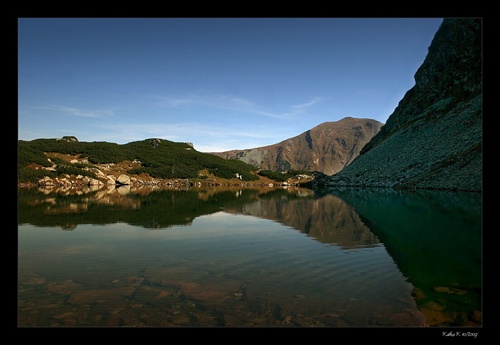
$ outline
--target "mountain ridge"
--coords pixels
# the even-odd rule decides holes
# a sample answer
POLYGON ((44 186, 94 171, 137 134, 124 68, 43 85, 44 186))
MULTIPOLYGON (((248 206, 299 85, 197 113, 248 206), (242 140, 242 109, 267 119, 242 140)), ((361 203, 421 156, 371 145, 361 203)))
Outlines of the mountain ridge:
POLYGON ((379 132, 383 124, 377 120, 366 118, 345 117, 337 121, 324 122, 296 136, 286 139, 274 144, 248 149, 238 149, 220 152, 210 152, 226 159, 236 159, 264 170, 281 171, 294 170, 317 171, 329 175, 336 173, 348 165, 357 157, 364 146, 375 134, 379 132))
POLYGON ((18 140, 18 185, 92 185, 127 184, 131 183, 145 185, 172 184, 174 180, 183 179, 185 184, 189 184, 188 180, 200 182, 235 185, 243 182, 262 185, 275 184, 293 184, 302 183, 313 178, 312 171, 335 172, 341 170, 357 156, 362 148, 380 129, 383 124, 373 119, 346 117, 338 121, 324 122, 294 137, 283 140, 279 143, 252 149, 227 151, 223 154, 198 152, 192 143, 176 142, 158 138, 152 138, 121 144, 103 141, 95 142, 79 141, 76 136, 65 136, 61 138, 43 138, 31 140, 18 140), (259 159, 266 164, 256 164, 255 158, 259 159))

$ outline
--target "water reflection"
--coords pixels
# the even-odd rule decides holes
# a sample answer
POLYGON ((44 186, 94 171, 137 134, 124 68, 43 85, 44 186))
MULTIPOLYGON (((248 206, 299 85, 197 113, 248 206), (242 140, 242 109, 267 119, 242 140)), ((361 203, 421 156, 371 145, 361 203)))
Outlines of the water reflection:
POLYGON ((415 191, 411 192, 369 189, 343 189, 331 191, 353 206, 362 219, 381 240, 404 274, 415 287, 413 293, 420 308, 426 316, 430 325, 476 326, 482 323, 482 196, 478 193, 439 191, 415 191))
POLYGON ((256 200, 231 209, 227 208, 224 211, 245 214, 276 221, 300 231, 324 243, 334 244, 346 249, 360 247, 368 247, 379 244, 379 240, 361 220, 355 209, 333 194, 327 194, 321 197, 314 197, 314 193, 293 193, 283 190, 275 190, 260 197, 256 200))
POLYGON ((341 191, 321 192, 304 189, 211 189, 163 190, 145 188, 136 190, 103 189, 80 192, 19 190, 19 284, 20 326, 87 326, 324 326, 475 326, 481 324, 480 240, 480 214, 464 203, 475 197, 437 194, 432 196, 375 191, 341 191), (76 233, 71 238, 57 235, 58 228, 76 233), (443 241, 453 242, 454 246, 442 246, 443 241))
POLYGON ((28 208, 20 207, 19 223, 28 223, 40 226, 58 226, 66 230, 75 230, 79 224, 108 224, 121 222, 153 229, 162 229, 175 225, 188 225, 197 217, 223 210, 229 213, 244 214, 275 221, 300 231, 324 243, 334 244, 347 248, 376 245, 380 241, 361 220, 354 209, 337 196, 330 194, 317 198, 311 190, 298 188, 265 190, 250 189, 178 190, 164 190, 146 188, 138 189, 133 193, 128 188, 125 193, 122 187, 114 188, 89 190, 82 194, 61 194, 60 190, 49 192, 45 189, 41 195, 34 190, 23 190, 20 194, 19 203, 31 206, 28 208))

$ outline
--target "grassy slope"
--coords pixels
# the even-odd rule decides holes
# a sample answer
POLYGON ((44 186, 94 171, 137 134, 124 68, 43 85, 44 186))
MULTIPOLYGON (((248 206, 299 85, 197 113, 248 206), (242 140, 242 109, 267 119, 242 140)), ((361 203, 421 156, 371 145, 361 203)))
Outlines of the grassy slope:
POLYGON ((147 174, 154 178, 198 178, 200 171, 204 170, 217 177, 231 179, 238 173, 247 181, 258 180, 253 166, 237 160, 226 160, 211 154, 198 152, 191 145, 184 143, 178 143, 160 139, 148 139, 141 141, 131 142, 123 145, 106 142, 83 142, 54 139, 38 139, 30 141, 18 140, 18 178, 20 182, 34 182, 44 176, 55 177, 62 174, 79 174, 93 176, 87 169, 97 164, 114 164, 126 161, 134 161, 140 163, 126 172, 134 175, 147 174), (78 157, 80 162, 75 163, 62 159, 64 155, 78 157), (55 163, 55 172, 36 168, 54 166, 55 163))

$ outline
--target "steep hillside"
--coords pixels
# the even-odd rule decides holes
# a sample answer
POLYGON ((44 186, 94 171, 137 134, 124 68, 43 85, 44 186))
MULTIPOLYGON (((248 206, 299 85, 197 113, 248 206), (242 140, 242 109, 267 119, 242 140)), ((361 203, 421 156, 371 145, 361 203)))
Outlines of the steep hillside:
POLYGON ((482 19, 462 19, 445 19, 433 39, 424 62, 415 74, 415 86, 407 92, 387 122, 369 143, 365 145, 360 154, 350 165, 335 175, 315 179, 315 185, 336 186, 367 186, 388 187, 404 189, 441 189, 475 191, 482 191, 482 19))
POLYGON ((40 186, 54 188, 60 187, 64 190, 85 187, 100 188, 104 186, 134 187, 155 186, 177 187, 202 186, 206 187, 219 186, 259 187, 266 186, 297 185, 311 179, 312 175, 306 175, 302 172, 292 171, 274 176, 262 174, 253 166, 238 160, 227 160, 211 154, 196 151, 191 143, 183 143, 154 138, 122 144, 106 142, 80 142, 75 136, 52 139, 37 139, 30 141, 18 140, 18 187, 40 186))
POLYGON ((347 117, 336 122, 327 122, 319 125, 297 136, 272 145, 249 149, 212 153, 226 159, 237 159, 261 169, 276 171, 296 170, 317 171, 330 175, 338 172, 351 163, 359 154, 364 145, 380 130, 382 123, 375 120, 347 117))

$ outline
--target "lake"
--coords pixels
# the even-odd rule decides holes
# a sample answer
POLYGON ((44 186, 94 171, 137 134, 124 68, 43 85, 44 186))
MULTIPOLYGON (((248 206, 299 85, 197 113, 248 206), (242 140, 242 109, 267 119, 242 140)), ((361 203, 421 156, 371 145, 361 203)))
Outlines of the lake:
POLYGON ((375 189, 347 189, 315 191, 303 188, 229 189, 204 189, 190 188, 185 190, 116 188, 97 190, 56 190, 18 189, 18 327, 344 327, 476 327, 482 325, 482 200, 479 193, 432 191, 401 192, 375 189))

